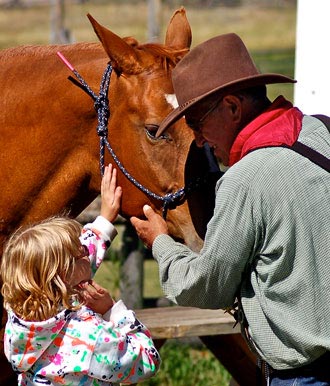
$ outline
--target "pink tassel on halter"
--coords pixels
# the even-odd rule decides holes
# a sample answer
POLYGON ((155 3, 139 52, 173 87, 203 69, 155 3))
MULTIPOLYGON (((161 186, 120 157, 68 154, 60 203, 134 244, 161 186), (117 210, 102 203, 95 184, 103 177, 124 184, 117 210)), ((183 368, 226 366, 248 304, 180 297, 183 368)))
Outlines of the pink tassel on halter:
POLYGON ((59 57, 68 68, 73 72, 75 71, 74 67, 71 64, 64 56, 59 50, 57 53, 57 54, 59 57))

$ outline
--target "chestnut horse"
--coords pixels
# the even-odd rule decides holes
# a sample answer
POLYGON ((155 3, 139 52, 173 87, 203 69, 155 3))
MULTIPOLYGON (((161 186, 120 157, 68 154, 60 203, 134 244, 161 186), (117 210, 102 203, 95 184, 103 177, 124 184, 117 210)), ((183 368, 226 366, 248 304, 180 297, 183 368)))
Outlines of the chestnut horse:
MULTIPOLYGON (((107 107, 109 101, 110 112, 102 110, 100 115, 109 115, 107 128, 102 126, 98 132, 114 154, 110 155, 106 148, 104 163, 119 161, 118 184, 123 187, 122 215, 127 218, 131 216, 142 216, 142 206, 148 203, 161 213, 166 197, 175 198, 180 189, 197 175, 207 167, 208 162, 193 144, 193 134, 181 120, 159 139, 154 136, 161 121, 173 108, 174 102, 171 80, 171 70, 188 51, 191 43, 191 29, 183 7, 174 13, 168 25, 164 45, 156 44, 139 45, 134 38, 121 38, 88 16, 101 43, 81 43, 59 46, 31 46, 8 49, 0 52, 0 107, 1 155, 0 182, 1 186, 0 215, 0 246, 14 229, 24 224, 33 222, 66 211, 74 218, 99 194, 100 180, 100 163, 99 140, 97 133, 98 118, 90 95, 68 79, 72 74, 56 55, 58 51, 78 70, 94 93, 98 93, 102 77, 110 59, 112 70, 108 94, 103 101, 107 107)), ((167 220, 171 235, 197 251, 201 246, 204 225, 211 212, 204 210, 213 194, 206 197, 199 192, 199 197, 204 199, 197 207, 179 197, 176 208, 167 212, 167 220)), ((9 386, 16 383, 5 359, 1 348, 0 364, 2 371, 0 383, 9 386)))

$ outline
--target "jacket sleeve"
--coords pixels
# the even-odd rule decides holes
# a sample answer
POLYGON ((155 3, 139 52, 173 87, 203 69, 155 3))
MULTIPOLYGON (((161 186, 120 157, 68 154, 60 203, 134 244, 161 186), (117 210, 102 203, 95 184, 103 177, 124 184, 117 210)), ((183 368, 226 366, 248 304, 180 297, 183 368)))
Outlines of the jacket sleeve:
POLYGON ((117 234, 117 231, 113 224, 103 217, 98 215, 94 222, 86 224, 83 228, 81 233, 80 240, 81 244, 87 247, 91 264, 92 272, 92 276, 94 276, 97 269, 100 265, 105 255, 106 251, 117 234))
MULTIPOLYGON (((158 235, 153 244, 153 255, 159 265, 160 280, 163 291, 170 300, 180 305, 214 309, 232 307, 247 265, 254 253, 257 228, 254 224, 253 205, 253 198, 249 188, 249 182, 241 181, 240 176, 236 178, 229 178, 225 176, 218 182, 214 214, 208 225, 204 245, 199 253, 194 252, 185 245, 177 242, 167 235, 158 235)), ((225 174, 229 175, 230 171, 225 174)))
POLYGON ((159 354, 154 346, 150 333, 147 329, 135 316, 134 312, 128 309, 120 299, 112 308, 107 318, 110 316, 110 321, 103 324, 97 339, 91 361, 89 371, 90 376, 107 382, 122 383, 137 383, 154 375, 157 371, 161 362, 159 354))

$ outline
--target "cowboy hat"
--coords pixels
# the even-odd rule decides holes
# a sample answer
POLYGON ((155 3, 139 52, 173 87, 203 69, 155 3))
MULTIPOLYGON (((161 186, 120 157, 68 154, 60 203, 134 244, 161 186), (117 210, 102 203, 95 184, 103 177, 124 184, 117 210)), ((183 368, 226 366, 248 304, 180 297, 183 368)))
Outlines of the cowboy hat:
POLYGON ((190 51, 178 64, 174 69, 172 75, 173 86, 178 102, 179 106, 170 113, 161 123, 155 137, 161 136, 162 132, 184 115, 187 109, 208 96, 216 92, 224 95, 255 86, 278 83, 293 83, 297 81, 283 75, 270 73, 262 74, 258 71, 245 45, 238 35, 233 33, 229 33, 212 38, 200 44, 190 51))

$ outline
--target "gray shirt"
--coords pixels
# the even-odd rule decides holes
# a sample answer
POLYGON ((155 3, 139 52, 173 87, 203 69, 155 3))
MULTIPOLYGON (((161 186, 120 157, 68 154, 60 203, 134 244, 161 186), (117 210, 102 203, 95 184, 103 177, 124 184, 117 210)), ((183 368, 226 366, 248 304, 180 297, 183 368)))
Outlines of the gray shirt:
MULTIPOLYGON (((159 265, 160 279, 163 290, 170 299, 180 305, 217 309, 232 306, 239 292, 249 327, 249 331, 259 355, 276 369, 294 368, 313 361, 330 348, 330 174, 306 158, 289 149, 278 147, 260 149, 252 152, 230 168, 217 184, 214 214, 208 225, 204 245, 199 255, 166 235, 158 236, 153 245, 153 254, 159 265)), ((305 115, 299 140, 330 158, 330 135, 325 126, 315 118, 305 115)))

